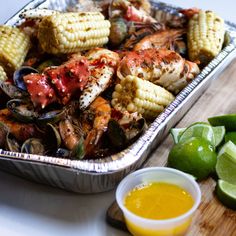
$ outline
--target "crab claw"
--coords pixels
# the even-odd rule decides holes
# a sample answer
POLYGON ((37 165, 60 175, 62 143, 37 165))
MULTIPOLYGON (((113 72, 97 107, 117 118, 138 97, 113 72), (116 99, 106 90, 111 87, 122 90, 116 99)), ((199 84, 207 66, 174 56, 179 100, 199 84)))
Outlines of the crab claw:
POLYGON ((128 52, 123 58, 119 64, 117 71, 117 75, 120 80, 124 79, 128 75, 133 75, 150 81, 153 83, 161 86, 173 93, 176 94, 184 88, 200 71, 197 64, 193 62, 190 62, 181 57, 178 53, 170 50, 164 49, 149 48, 144 50, 128 52))

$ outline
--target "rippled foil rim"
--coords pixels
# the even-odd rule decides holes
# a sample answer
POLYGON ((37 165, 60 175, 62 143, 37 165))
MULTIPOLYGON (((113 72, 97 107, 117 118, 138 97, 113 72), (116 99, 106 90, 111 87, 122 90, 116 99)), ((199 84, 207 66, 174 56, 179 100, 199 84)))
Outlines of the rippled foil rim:
MULTIPOLYGON (((99 173, 113 173, 127 168, 137 162, 142 156, 155 139, 160 131, 174 116, 184 105, 198 89, 200 89, 202 83, 212 78, 218 69, 223 65, 226 60, 232 60, 236 55, 236 25, 230 22, 226 22, 225 24, 227 32, 229 33, 231 40, 230 44, 223 49, 219 55, 208 64, 195 79, 178 94, 175 99, 154 121, 140 138, 128 148, 121 152, 102 159, 90 160, 73 160, 55 157, 44 156, 12 152, 0 149, 0 157, 5 158, 22 160, 32 162, 38 162, 44 164, 56 165, 74 169, 83 172, 90 172, 94 174, 99 173)), ((18 25, 21 21, 18 15, 26 9, 41 8, 45 8, 61 10, 65 10, 67 6, 78 2, 74 0, 36 0, 31 2, 5 23, 8 25, 18 25)), ((156 1, 152 1, 153 10, 160 16, 163 11, 168 13, 170 17, 173 16, 182 17, 178 12, 180 8, 156 1)))

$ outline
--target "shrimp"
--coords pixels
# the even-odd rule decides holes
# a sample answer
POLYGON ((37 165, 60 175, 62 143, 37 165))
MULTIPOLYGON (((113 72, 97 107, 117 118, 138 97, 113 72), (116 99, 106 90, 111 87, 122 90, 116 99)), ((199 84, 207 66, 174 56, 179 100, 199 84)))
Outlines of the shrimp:
POLYGON ((89 109, 90 111, 94 116, 93 124, 92 128, 88 133, 84 142, 85 149, 87 155, 91 155, 94 151, 96 146, 98 145, 99 141, 104 133, 107 129, 109 120, 110 120, 111 116, 111 108, 109 104, 106 100, 101 97, 97 97, 91 105, 89 109))
POLYGON ((76 149, 75 148, 79 142, 80 138, 76 133, 72 123, 69 119, 64 119, 66 120, 60 121, 59 126, 60 135, 61 135, 63 142, 64 140, 64 145, 70 150, 76 149))
POLYGON ((181 37, 185 32, 185 30, 181 29, 168 29, 170 30, 165 30, 149 35, 146 36, 135 45, 134 50, 137 51, 150 48, 164 48, 172 50, 174 49, 175 42, 181 39, 181 37))
POLYGON ((10 133, 12 133, 15 138, 20 141, 23 142, 28 139, 34 137, 39 137, 40 134, 38 130, 35 125, 31 123, 27 123, 17 122, 14 118, 11 113, 8 109, 4 109, 0 110, 0 122, 4 123, 9 129, 10 133))
POLYGON ((72 156, 81 159, 85 156, 90 156, 95 153, 95 149, 99 147, 99 142, 103 134, 107 129, 108 123, 110 119, 111 115, 111 108, 109 104, 106 100, 101 97, 97 97, 90 106, 88 110, 84 111, 79 119, 75 120, 69 118, 60 122, 59 126, 59 130, 63 141, 66 148, 67 148, 72 152, 72 156))

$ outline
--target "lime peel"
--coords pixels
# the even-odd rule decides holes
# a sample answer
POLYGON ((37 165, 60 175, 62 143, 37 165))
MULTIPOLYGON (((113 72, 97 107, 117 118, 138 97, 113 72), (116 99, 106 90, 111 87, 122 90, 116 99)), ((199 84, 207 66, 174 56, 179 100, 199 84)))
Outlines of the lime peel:
POLYGON ((202 138, 196 137, 192 137, 184 142, 180 142, 173 147, 170 151, 168 158, 168 166, 173 168, 178 169, 194 176, 199 180, 206 178, 215 171, 215 167, 217 159, 216 154, 213 146, 209 142, 202 138))
POLYGON ((229 131, 236 131, 236 114, 226 114, 228 115, 217 116, 208 118, 209 123, 213 126, 225 126, 226 130, 229 131))

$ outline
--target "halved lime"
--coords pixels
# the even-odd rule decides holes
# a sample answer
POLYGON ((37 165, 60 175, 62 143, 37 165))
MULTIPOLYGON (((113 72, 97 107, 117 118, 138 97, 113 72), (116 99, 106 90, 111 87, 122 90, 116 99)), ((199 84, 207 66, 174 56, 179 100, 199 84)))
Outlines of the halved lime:
POLYGON ((225 142, 231 141, 232 142, 236 145, 236 132, 227 132, 225 135, 225 142))
POLYGON ((216 168, 216 172, 219 178, 232 184, 236 184, 236 145, 230 141, 225 144, 224 144, 219 153, 217 159, 216 168))
POLYGON ((236 131, 236 114, 230 114, 226 115, 218 116, 208 118, 209 123, 213 126, 225 126, 226 130, 229 131, 236 131))
POLYGON ((225 134, 226 131, 224 126, 215 126, 217 127, 213 127, 213 130, 215 138, 215 145, 216 147, 223 141, 225 134))
POLYGON ((233 209, 236 209, 236 185, 231 184, 223 180, 218 180, 218 183, 216 189, 216 193, 219 200, 226 206, 233 209))
POLYGON ((197 137, 202 138, 206 140, 212 144, 214 147, 215 145, 215 138, 213 130, 213 128, 210 124, 206 123, 194 123, 186 129, 180 137, 179 140, 179 142, 184 142, 189 139, 193 137, 197 137))
POLYGON ((172 128, 170 131, 171 134, 175 144, 177 144, 179 141, 180 137, 186 129, 187 128, 172 128))
MULTIPOLYGON (((214 146, 218 146, 222 141, 224 139, 225 131, 225 127, 223 126, 215 126, 217 127, 212 127, 215 139, 215 143, 214 146)), ((172 128, 170 131, 171 134, 175 144, 177 144, 179 142, 180 138, 184 132, 185 132, 187 128, 172 128)), ((205 125, 209 126, 209 124, 204 122, 197 122, 188 127, 188 128, 194 126, 199 126, 200 124, 200 127, 205 125)), ((196 129, 192 134, 192 135, 196 136, 196 133, 198 137, 199 132, 196 132, 196 129)), ((191 134, 191 132, 189 133, 191 134)))

